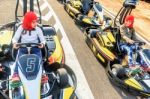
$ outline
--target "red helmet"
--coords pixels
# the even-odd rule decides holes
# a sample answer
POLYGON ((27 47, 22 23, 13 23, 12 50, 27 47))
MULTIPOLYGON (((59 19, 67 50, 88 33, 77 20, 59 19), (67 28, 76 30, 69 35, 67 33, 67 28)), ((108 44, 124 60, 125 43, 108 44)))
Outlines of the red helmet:
POLYGON ((35 20, 37 20, 37 17, 35 13, 31 11, 32 12, 27 12, 24 17, 23 22, 23 28, 26 30, 32 30, 33 28, 31 25, 31 23, 35 20))
POLYGON ((134 16, 132 15, 128 15, 127 17, 126 15, 125 21, 125 25, 129 28, 133 28, 134 18, 134 16))

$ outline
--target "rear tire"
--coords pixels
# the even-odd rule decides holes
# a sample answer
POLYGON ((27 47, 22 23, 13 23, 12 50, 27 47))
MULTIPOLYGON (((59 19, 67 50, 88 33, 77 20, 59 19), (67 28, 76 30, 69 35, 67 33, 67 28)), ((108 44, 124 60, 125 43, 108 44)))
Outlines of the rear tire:
POLYGON ((67 71, 63 68, 61 68, 57 70, 58 77, 57 81, 60 87, 63 88, 67 86, 68 84, 68 78, 67 71))
POLYGON ((112 67, 112 72, 116 77, 118 72, 122 67, 122 65, 120 64, 113 64, 112 67))
POLYGON ((127 68, 125 68, 120 64, 114 64, 112 67, 112 71, 114 75, 118 77, 120 79, 124 79, 128 78, 128 73, 126 69, 127 68))

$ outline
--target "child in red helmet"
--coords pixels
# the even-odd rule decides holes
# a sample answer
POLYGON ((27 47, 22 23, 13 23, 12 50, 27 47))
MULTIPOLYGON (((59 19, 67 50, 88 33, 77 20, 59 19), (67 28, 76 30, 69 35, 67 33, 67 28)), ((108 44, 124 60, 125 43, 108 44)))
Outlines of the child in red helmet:
POLYGON ((134 42, 136 39, 135 35, 135 31, 133 27, 134 21, 134 16, 133 15, 130 15, 126 16, 124 24, 120 26, 120 30, 121 36, 123 39, 124 40, 129 43, 134 43, 134 42))
MULTIPOLYGON (((31 50, 31 53, 34 54, 39 55, 37 56, 42 57, 40 48, 43 48, 45 44, 45 39, 43 35, 43 33, 40 27, 37 26, 37 17, 35 13, 33 12, 27 12, 24 17, 22 25, 20 25, 15 33, 15 34, 12 40, 13 46, 14 49, 18 49, 18 52, 16 60, 19 58, 17 57, 19 57, 24 54, 27 53, 27 48, 19 48, 17 45, 17 44, 19 41, 20 39, 20 43, 41 43, 41 45, 37 47, 33 47, 31 50)), ((17 81, 19 80, 18 71, 18 62, 16 61, 16 65, 13 77, 12 78, 13 81, 17 81)))
POLYGON ((133 27, 134 21, 134 16, 133 15, 129 15, 127 16, 126 16, 124 24, 120 26, 120 30, 121 38, 122 38, 120 43, 120 47, 121 51, 127 53, 128 57, 128 63, 129 67, 133 67, 134 63, 133 62, 133 56, 132 58, 133 50, 135 50, 136 49, 134 45, 131 45, 137 40, 135 35, 135 31, 133 27))

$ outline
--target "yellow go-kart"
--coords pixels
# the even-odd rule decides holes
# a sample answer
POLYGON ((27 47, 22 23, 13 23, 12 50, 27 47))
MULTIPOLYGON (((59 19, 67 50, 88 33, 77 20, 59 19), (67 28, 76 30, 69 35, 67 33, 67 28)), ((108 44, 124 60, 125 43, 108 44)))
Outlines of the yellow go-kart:
MULTIPOLYGON (((145 49, 141 46, 145 44, 145 43, 141 41, 137 41, 133 44, 131 45, 135 46, 136 50, 133 51, 133 55, 134 67, 128 65, 128 56, 124 54, 124 52, 120 50, 119 44, 120 38, 121 40, 120 35, 119 30, 116 34, 113 32, 116 42, 114 45, 114 51, 113 53, 117 56, 115 57, 117 58, 112 61, 108 61, 108 63, 106 69, 107 74, 111 82, 117 86, 125 90, 131 94, 138 96, 145 97, 150 97, 150 75, 149 73, 150 51, 149 49, 145 49), (144 64, 144 66, 142 62, 140 61, 143 60, 144 64), (116 54, 115 53, 116 51, 116 54)), ((123 5, 123 6, 117 15, 114 21, 114 26, 116 27, 121 24, 123 24, 125 19, 126 15, 130 14, 132 11, 136 6, 137 1, 135 0, 126 0, 123 5)), ((130 46, 129 43, 128 45, 130 46)))
POLYGON ((70 0, 66 2, 65 5, 65 9, 71 17, 72 16, 75 20, 75 21, 82 25, 86 27, 89 26, 89 27, 92 26, 100 26, 101 24, 100 22, 102 17, 103 20, 103 14, 102 5, 101 7, 100 3, 92 1, 94 2, 91 2, 85 1, 85 5, 87 5, 87 8, 82 7, 84 6, 84 5, 82 1, 80 0, 70 0), (89 15, 90 10, 92 13, 93 11, 93 13, 89 15))
MULTIPOLYGON (((150 76, 149 71, 150 51, 149 49, 142 49, 141 46, 146 43, 142 42, 136 42, 133 44, 136 48, 135 52, 134 50, 133 58, 134 62, 133 62, 134 67, 130 66, 129 68, 128 63, 128 56, 124 57, 121 57, 113 61, 109 61, 106 70, 108 76, 111 82, 118 86, 119 87, 127 91, 131 94, 138 96, 145 97, 150 97, 150 76), (140 63, 142 59, 144 61, 144 65, 140 63)), ((122 53, 123 55, 123 52, 122 53)))
POLYGON ((113 53, 115 52, 114 45, 116 42, 116 41, 113 35, 111 29, 110 31, 109 27, 107 27, 103 29, 99 28, 87 28, 84 33, 86 41, 86 42, 93 52, 96 57, 101 61, 104 63, 107 63, 108 61, 112 61, 116 59, 116 55, 113 53))

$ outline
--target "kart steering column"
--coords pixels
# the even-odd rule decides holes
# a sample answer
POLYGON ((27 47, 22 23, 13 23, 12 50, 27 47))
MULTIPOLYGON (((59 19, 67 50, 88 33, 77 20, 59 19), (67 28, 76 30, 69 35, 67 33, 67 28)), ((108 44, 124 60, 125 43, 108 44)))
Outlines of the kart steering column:
POLYGON ((27 47, 28 54, 31 54, 31 47, 27 47))

